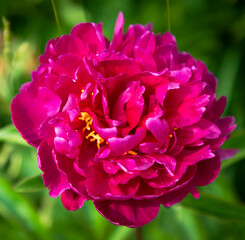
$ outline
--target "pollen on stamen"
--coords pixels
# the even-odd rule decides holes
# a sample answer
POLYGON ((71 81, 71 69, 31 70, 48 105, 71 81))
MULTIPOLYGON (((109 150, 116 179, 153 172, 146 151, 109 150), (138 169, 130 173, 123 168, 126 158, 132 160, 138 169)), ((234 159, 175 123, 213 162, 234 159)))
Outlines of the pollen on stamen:
POLYGON ((134 150, 130 150, 126 153, 132 155, 138 155, 137 152, 133 151, 134 150))
POLYGON ((172 138, 173 136, 173 134, 169 134, 169 137, 172 138))
MULTIPOLYGON (((79 117, 79 121, 80 120, 84 121, 86 125, 83 129, 83 133, 85 130, 89 131, 91 130, 91 126, 93 121, 92 117, 86 112, 81 112, 81 117, 79 117)), ((92 131, 86 135, 85 138, 90 140, 90 142, 92 142, 96 141, 97 142, 97 146, 99 150, 101 147, 100 145, 106 141, 100 137, 95 131, 92 131)))

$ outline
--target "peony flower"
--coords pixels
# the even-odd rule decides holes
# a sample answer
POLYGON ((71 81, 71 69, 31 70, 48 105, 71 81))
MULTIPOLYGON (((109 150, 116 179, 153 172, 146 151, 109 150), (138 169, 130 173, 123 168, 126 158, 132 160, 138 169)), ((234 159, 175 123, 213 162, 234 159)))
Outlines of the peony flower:
POLYGON ((208 71, 204 63, 194 59, 190 54, 178 51, 175 37, 168 32, 154 35, 150 25, 130 25, 128 31, 123 35, 124 18, 121 12, 117 20, 113 38, 111 42, 103 36, 102 23, 82 23, 75 26, 70 33, 49 41, 43 55, 39 57, 40 65, 32 74, 32 81, 21 86, 20 93, 13 100, 11 106, 13 123, 26 141, 37 149, 38 166, 42 170, 44 185, 48 187, 50 196, 55 197, 61 196, 61 201, 67 210, 76 210, 83 206, 84 201, 91 200, 99 213, 114 224, 137 227, 147 224, 157 216, 161 204, 168 207, 181 201, 190 192, 194 198, 200 197, 196 187, 210 184, 218 176, 222 159, 233 155, 233 150, 222 150, 221 146, 235 127, 233 117, 221 117, 226 104, 226 97, 216 98, 215 94, 217 81, 213 74, 208 71))

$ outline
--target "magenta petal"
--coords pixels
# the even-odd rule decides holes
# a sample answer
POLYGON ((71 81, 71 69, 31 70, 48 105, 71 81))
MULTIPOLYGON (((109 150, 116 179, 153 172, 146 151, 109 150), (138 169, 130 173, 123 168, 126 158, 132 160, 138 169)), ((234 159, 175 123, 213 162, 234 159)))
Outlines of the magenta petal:
POLYGON ((74 166, 75 164, 74 160, 67 157, 67 156, 56 153, 55 156, 57 160, 59 168, 60 169, 66 173, 67 178, 69 182, 69 189, 71 189, 75 192, 79 193, 79 195, 81 195, 86 198, 89 198, 85 186, 85 178, 84 176, 79 174, 78 171, 76 171, 74 166))
POLYGON ((82 208, 83 204, 86 199, 77 194, 73 191, 69 189, 67 190, 65 190, 61 195, 61 200, 64 207, 69 211, 74 211, 80 208, 82 208))
POLYGON ((88 47, 91 52, 96 53, 102 51, 106 46, 105 37, 104 37, 102 32, 102 28, 101 24, 95 25, 97 24, 91 23, 82 23, 78 24, 72 29, 71 34, 72 36, 76 36, 80 38, 83 41, 84 45, 88 47))
POLYGON ((45 110, 48 116, 52 115, 58 112, 60 108, 61 103, 61 99, 53 92, 48 89, 49 88, 43 87, 39 87, 38 90, 38 99, 41 104, 45 110))
POLYGON ((89 195, 93 197, 93 199, 118 199, 123 200, 132 198, 134 196, 138 189, 140 184, 139 178, 134 178, 134 175, 125 173, 117 173, 116 175, 112 175, 112 177, 111 177, 105 172, 104 172, 102 167, 97 166, 93 169, 90 169, 91 172, 87 175, 89 175, 86 180, 86 187, 89 195))
POLYGON ((30 144, 36 147, 40 144, 42 138, 39 134, 39 130, 40 124, 44 121, 46 117, 46 113, 45 112, 42 108, 39 102, 35 100, 32 100, 27 94, 24 93, 17 95, 13 100, 11 104, 12 118, 12 120, 15 126, 20 133, 23 138, 30 144))
POLYGON ((59 137, 55 137, 54 140, 54 142, 55 150, 62 154, 66 154, 68 150, 68 142, 63 138, 59 137))
POLYGON ((79 132, 74 130, 70 130, 69 132, 68 130, 67 137, 69 141, 69 144, 73 147, 75 147, 81 145, 82 141, 81 136, 79 132))
POLYGON ((115 174, 120 168, 116 162, 112 160, 105 160, 107 161, 103 161, 103 167, 105 172, 111 175, 115 174))
POLYGON ((220 160, 218 156, 214 157, 214 158, 199 162, 197 165, 197 171, 195 176, 192 181, 192 183, 196 186, 204 186, 209 184, 213 182, 217 177, 220 171, 221 164, 220 160))
POLYGON ((132 170, 137 171, 143 171, 151 167, 155 162, 153 157, 145 155, 146 156, 140 156, 136 155, 134 156, 128 155, 124 155, 126 156, 122 156, 118 159, 116 161, 121 167, 125 172, 132 171, 132 170))
POLYGON ((28 143, 37 147, 41 141, 42 137, 39 134, 39 129, 41 124, 47 117, 56 113, 60 108, 61 101, 59 97, 54 93, 45 87, 41 87, 37 89, 37 96, 35 93, 31 93, 32 88, 34 87, 32 83, 28 83, 21 87, 21 93, 16 96, 13 100, 11 104, 12 120, 14 124, 23 137, 27 140, 28 143))
POLYGON ((132 199, 124 201, 114 201, 110 200, 104 201, 93 201, 96 208, 100 213, 100 214, 106 218, 111 222, 117 225, 122 225, 130 227, 139 227, 145 225, 151 221, 157 216, 160 206, 159 202, 155 200, 137 200, 132 199))
POLYGON ((116 50, 118 46, 119 46, 123 39, 123 30, 124 20, 123 13, 121 12, 119 12, 116 23, 114 31, 114 34, 113 39, 110 45, 110 49, 116 50))
POLYGON ((54 49, 58 55, 60 55, 67 54, 67 53, 76 55, 80 56, 88 53, 88 49, 86 49, 83 43, 78 37, 74 36, 66 35, 64 35, 59 38, 59 40, 54 45, 54 49))
POLYGON ((158 143, 158 147, 159 146, 163 145, 164 142, 168 142, 169 138, 168 136, 169 134, 169 128, 168 123, 165 119, 161 120, 157 118, 148 118, 145 123, 145 124, 148 129, 153 135, 156 139, 158 143))
POLYGON ((169 175, 170 174, 172 177, 174 174, 174 173, 176 166, 177 163, 174 157, 163 154, 154 154, 153 157, 154 157, 156 162, 163 165, 166 169, 169 175))
POLYGON ((191 70, 189 69, 191 68, 184 67, 183 69, 175 71, 171 71, 171 75, 170 76, 175 78, 176 80, 182 84, 187 83, 189 80, 192 74, 191 70))
POLYGON ((220 129, 222 133, 222 135, 226 135, 230 133, 236 128, 236 124, 234 124, 235 119, 233 118, 235 117, 231 117, 230 116, 222 118, 217 121, 217 124, 220 129))
POLYGON ((144 138, 146 133, 144 129, 137 129, 136 133, 133 135, 127 135, 127 136, 123 138, 113 137, 108 139, 109 146, 112 151, 119 155, 126 153, 130 150, 138 145, 144 138))
POLYGON ((49 188, 50 192, 49 191, 50 196, 55 197, 59 196, 63 191, 71 187, 69 187, 69 186, 67 177, 65 173, 59 169, 54 155, 52 151, 52 148, 45 142, 47 141, 44 141, 39 145, 37 155, 39 168, 43 171, 43 179, 45 186, 49 188))
POLYGON ((216 153, 220 158, 221 161, 231 158, 237 153, 240 151, 237 149, 223 149, 221 148, 217 150, 216 153))
POLYGON ((80 57, 68 54, 64 55, 62 55, 58 58, 56 62, 52 62, 50 63, 53 68, 53 69, 57 74, 61 75, 63 74, 73 79, 75 78, 75 74, 82 61, 82 58, 80 57))
POLYGON ((183 164, 188 165, 192 165, 202 160, 209 159, 207 158, 212 158, 215 156, 212 152, 209 146, 208 145, 196 150, 185 150, 187 149, 182 150, 180 154, 177 156, 176 157, 177 163, 178 161, 181 162, 183 164))
POLYGON ((134 93, 133 94, 129 100, 126 106, 126 111, 128 122, 130 127, 133 128, 139 123, 143 110, 144 104, 144 100, 143 96, 142 96, 145 90, 145 88, 143 87, 137 86, 134 93))
POLYGON ((189 192, 188 189, 189 188, 182 188, 177 191, 171 192, 166 194, 159 198, 159 199, 161 203, 162 204, 166 207, 169 207, 183 200, 189 192))

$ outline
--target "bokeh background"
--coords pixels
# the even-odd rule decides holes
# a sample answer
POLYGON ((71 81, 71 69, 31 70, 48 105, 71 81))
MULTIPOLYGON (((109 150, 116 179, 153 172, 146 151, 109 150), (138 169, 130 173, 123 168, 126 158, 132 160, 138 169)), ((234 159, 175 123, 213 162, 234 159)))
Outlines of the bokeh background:
MULTIPOLYGON (((51 0, 0 0, 0 7, 0 156, 0 239, 7 240, 15 239, 24 240, 34 239, 47 240, 55 239, 60 240, 106 239, 113 240, 135 239, 135 229, 115 226, 111 224, 98 214, 90 202, 86 202, 83 208, 75 212, 69 212, 64 209, 59 199, 51 199, 40 180, 40 171, 37 166, 36 150, 26 144, 21 138, 11 123, 9 107, 12 99, 18 92, 19 87, 25 82, 31 80, 30 74, 38 65, 38 57, 43 51, 48 40, 62 34, 67 34, 75 24, 84 21, 103 22, 104 34, 111 40, 116 17, 119 11, 123 11, 126 21, 126 28, 131 24, 138 23, 145 24, 152 21, 154 33, 167 31, 168 27, 166 3, 164 0, 83 0, 55 0, 61 27, 61 34, 58 30, 55 20, 51 0)), ((222 163, 221 173, 217 180, 209 186, 200 189, 201 195, 199 201, 189 197, 181 203, 168 209, 162 207, 157 218, 142 229, 144 239, 193 240, 204 239, 241 240, 245 238, 245 92, 244 70, 245 66, 245 0, 170 0, 171 32, 176 36, 179 50, 189 52, 196 58, 206 62, 209 70, 215 74, 219 80, 217 96, 226 95, 228 100, 225 115, 235 115, 237 128, 225 147, 239 148, 240 152, 233 158, 222 163)))

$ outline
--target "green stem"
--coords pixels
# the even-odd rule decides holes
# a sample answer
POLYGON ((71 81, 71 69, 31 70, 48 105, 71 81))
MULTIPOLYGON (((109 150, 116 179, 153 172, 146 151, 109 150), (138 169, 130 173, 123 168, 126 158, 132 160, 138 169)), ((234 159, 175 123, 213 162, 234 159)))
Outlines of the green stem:
POLYGON ((143 240, 142 228, 140 227, 138 228, 136 228, 136 240, 143 240))
POLYGON ((167 10, 167 17, 168 21, 167 19, 168 23, 168 31, 170 32, 171 31, 170 22, 170 7, 169 0, 166 0, 167 10))
POLYGON ((55 4, 54 0, 51 0, 52 5, 55 17, 56 23, 58 30, 60 36, 61 34, 61 28, 58 16, 55 4))

